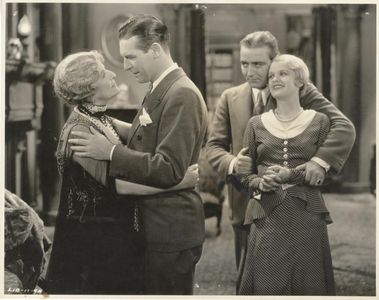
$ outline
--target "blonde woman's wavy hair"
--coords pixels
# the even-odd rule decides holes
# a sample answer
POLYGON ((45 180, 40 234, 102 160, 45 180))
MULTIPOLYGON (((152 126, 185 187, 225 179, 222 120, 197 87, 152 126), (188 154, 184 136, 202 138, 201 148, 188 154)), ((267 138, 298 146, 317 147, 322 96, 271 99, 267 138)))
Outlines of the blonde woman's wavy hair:
POLYGON ((55 69, 53 84, 56 95, 70 105, 79 105, 86 102, 90 102, 95 92, 95 89, 92 84, 99 80, 105 71, 104 64, 103 66, 104 59, 102 55, 96 51, 89 51, 87 52, 80 52, 69 55, 62 60, 55 69))
POLYGON ((283 62, 287 65, 285 66, 295 73, 295 80, 300 83, 302 87, 310 82, 310 73, 308 68, 304 61, 300 58, 296 56, 288 54, 280 54, 274 58, 272 62, 283 62))

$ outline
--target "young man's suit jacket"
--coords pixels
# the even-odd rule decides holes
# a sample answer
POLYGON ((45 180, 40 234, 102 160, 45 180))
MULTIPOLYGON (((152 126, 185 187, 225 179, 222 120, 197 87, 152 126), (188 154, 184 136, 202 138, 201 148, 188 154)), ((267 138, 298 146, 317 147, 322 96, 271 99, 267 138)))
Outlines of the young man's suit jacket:
MULTIPOLYGON (((227 178, 228 170, 230 164, 232 160, 239 152, 242 148, 244 134, 248 120, 252 117, 253 106, 252 105, 252 90, 248 83, 225 90, 218 103, 212 124, 212 132, 209 140, 207 144, 207 154, 211 165, 225 178, 227 178)), ((331 128, 326 140, 315 156, 319 157, 328 163, 331 167, 331 172, 339 172, 347 159, 355 140, 355 129, 352 123, 329 101, 318 91, 314 85, 310 84, 304 87, 300 93, 300 100, 301 104, 304 109, 312 109, 324 113, 330 118, 331 124, 331 128)), ((229 198, 231 210, 231 219, 233 225, 239 225, 243 224, 246 206, 248 199, 247 193, 239 192, 230 184, 229 187, 229 198)), ((270 94, 265 107, 265 112, 276 107, 276 101, 270 94)))
MULTIPOLYGON (((161 188, 168 188, 180 182, 190 165, 197 163, 207 127, 207 111, 205 103, 200 92, 194 84, 186 75, 182 69, 178 68, 168 74, 145 100, 135 118, 129 133, 127 146, 119 145, 115 147, 110 165, 110 176, 121 178, 133 182, 161 188), (146 110, 153 122, 143 127, 138 118, 142 113, 142 107, 146 110)), ((151 196, 139 196, 140 211, 145 232, 147 245, 152 249, 164 251, 178 251, 194 247, 202 244, 204 239, 204 213, 201 199, 195 189, 189 189, 180 191, 166 192, 151 196)))

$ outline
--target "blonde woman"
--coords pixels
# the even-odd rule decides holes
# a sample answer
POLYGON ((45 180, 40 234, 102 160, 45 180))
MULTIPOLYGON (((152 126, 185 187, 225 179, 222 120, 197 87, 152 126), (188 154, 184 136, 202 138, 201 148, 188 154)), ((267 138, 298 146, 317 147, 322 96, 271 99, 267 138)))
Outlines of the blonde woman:
POLYGON ((310 109, 305 111, 301 106, 299 99, 299 90, 310 81, 308 68, 300 58, 290 55, 279 55, 273 61, 269 70, 269 88, 278 105, 275 109, 250 119, 245 134, 245 142, 253 162, 252 174, 240 177, 240 181, 245 190, 249 191, 251 197, 246 211, 245 225, 250 227, 250 231, 246 261, 241 274, 241 284, 238 288, 238 293, 242 295, 250 294, 259 295, 334 295, 335 291, 331 256, 326 225, 332 222, 319 188, 305 184, 305 171, 295 168, 312 158, 328 134, 329 128, 329 118, 324 114, 310 109))

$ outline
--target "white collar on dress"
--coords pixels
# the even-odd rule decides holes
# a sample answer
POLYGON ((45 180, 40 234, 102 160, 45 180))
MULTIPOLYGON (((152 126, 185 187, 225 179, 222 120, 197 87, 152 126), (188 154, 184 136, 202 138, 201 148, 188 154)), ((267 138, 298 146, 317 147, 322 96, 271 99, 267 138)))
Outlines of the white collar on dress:
POLYGON ((163 72, 153 83, 152 88, 150 93, 152 93, 152 92, 158 85, 169 73, 178 68, 178 64, 176 63, 175 63, 172 65, 163 72))
POLYGON ((311 109, 305 110, 293 121, 291 123, 287 123, 288 127, 285 128, 282 123, 278 121, 272 109, 270 111, 262 114, 261 119, 264 126, 271 134, 278 138, 285 139, 292 138, 302 133, 306 129, 313 119, 317 111, 311 109))

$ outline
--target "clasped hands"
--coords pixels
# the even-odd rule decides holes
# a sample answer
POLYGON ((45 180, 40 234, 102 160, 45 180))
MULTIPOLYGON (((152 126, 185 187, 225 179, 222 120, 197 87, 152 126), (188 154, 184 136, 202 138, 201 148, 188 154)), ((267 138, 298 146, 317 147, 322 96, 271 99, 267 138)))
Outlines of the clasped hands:
MULTIPOLYGON (((260 190, 264 192, 273 191, 280 187, 283 184, 287 184, 290 178, 291 172, 289 168, 277 165, 274 165, 267 168, 265 172, 259 185, 260 190)), ((314 161, 310 160, 310 161, 296 167, 296 170, 305 172, 305 176, 304 180, 308 185, 313 186, 320 186, 323 182, 325 178, 326 173, 324 169, 314 161)))
MULTIPOLYGON (((289 177, 289 170, 287 169, 280 166, 270 166, 266 171, 261 181, 259 186, 261 191, 267 192, 275 190, 282 184, 283 184, 286 178, 289 177), (287 170, 288 170, 288 174, 287 175, 287 170)), ((233 169, 234 174, 243 175, 247 175, 251 174, 252 170, 252 159, 248 155, 248 148, 246 147, 241 149, 241 150, 236 157, 234 162, 233 169)))
MULTIPOLYGON (((266 192, 275 190, 283 184, 287 183, 289 179, 290 175, 290 169, 277 165, 272 166, 268 167, 263 175, 262 180, 259 186, 262 191, 266 192)), ((303 171, 305 172, 305 182, 311 186, 320 186, 323 182, 325 178, 326 173, 324 168, 323 168, 317 163, 311 160, 296 167, 296 170, 303 171)), ((251 174, 252 166, 252 161, 251 157, 247 156, 248 152, 248 148, 244 147, 238 154, 235 162, 233 168, 234 173, 240 175, 247 175, 251 174)))

